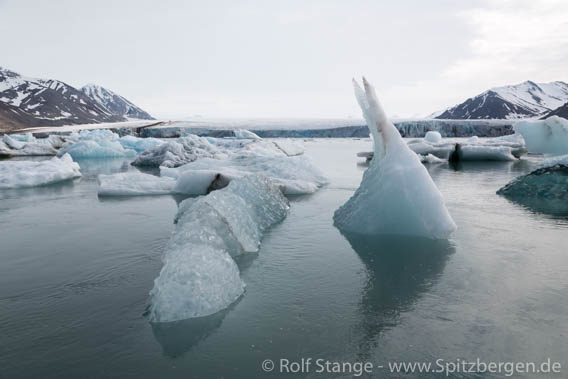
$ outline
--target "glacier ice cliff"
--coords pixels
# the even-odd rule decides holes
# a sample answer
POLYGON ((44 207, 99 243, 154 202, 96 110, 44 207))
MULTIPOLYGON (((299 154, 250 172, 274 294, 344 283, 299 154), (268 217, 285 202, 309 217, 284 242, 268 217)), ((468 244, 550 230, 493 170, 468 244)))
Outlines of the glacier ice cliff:
MULTIPOLYGON (((439 132, 442 137, 468 137, 476 135, 482 137, 495 137, 513 134, 513 121, 509 120, 453 120, 431 119, 418 119, 416 120, 395 120, 393 123, 403 137, 416 138, 424 137, 427 132, 432 131, 439 132)), ((303 121, 299 120, 296 124, 292 121, 287 122, 286 128, 265 127, 251 123, 249 130, 260 138, 362 138, 369 137, 369 129, 364 122, 356 120, 346 120, 340 123, 331 121, 323 122, 317 122, 317 120, 303 121)), ((143 137, 172 138, 185 136, 189 134, 214 137, 218 138, 235 136, 235 131, 228 122, 225 126, 208 127, 206 123, 196 128, 192 123, 175 122, 170 125, 144 128, 139 134, 143 137)))
POLYGON ((364 174, 361 184, 352 197, 334 213, 334 224, 342 231, 370 235, 410 235, 438 239, 445 239, 455 230, 456 226, 444 204, 444 199, 418 157, 408 146, 392 123, 388 119, 376 97, 374 88, 363 78, 364 92, 354 80, 355 95, 360 106, 374 141, 374 155, 369 167, 364 174))

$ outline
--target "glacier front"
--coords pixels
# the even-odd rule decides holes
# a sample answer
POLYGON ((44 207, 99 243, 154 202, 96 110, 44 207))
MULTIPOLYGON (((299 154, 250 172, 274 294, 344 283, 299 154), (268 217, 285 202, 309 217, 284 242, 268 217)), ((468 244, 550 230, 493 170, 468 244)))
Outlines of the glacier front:
POLYGON ((334 213, 334 223, 341 231, 370 235, 410 235, 438 239, 445 239, 457 228, 444 203, 444 200, 419 158, 408 146, 402 138, 399 132, 388 119, 376 97, 374 88, 363 78, 365 92, 353 81, 355 94, 373 138, 374 146, 374 155, 369 167, 364 174, 361 184, 352 197, 334 213))

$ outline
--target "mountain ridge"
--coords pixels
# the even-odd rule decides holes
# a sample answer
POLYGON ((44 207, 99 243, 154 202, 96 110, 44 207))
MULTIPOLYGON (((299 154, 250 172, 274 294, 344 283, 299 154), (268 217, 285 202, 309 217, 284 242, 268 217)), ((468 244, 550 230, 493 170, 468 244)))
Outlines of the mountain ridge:
POLYGON ((461 103, 447 109, 434 118, 441 119, 516 119, 538 117, 550 112, 568 102, 568 83, 557 81, 546 83, 538 83, 528 80, 518 84, 492 88, 461 103))
POLYGON ((80 91, 87 95, 87 96, 100 105, 104 107, 112 113, 118 115, 128 118, 142 119, 149 120, 155 120, 152 116, 122 96, 102 86, 94 84, 88 84, 80 88, 80 91))
MULTIPOLYGON (((115 114, 80 90, 62 81, 51 79, 34 78, 21 75, 13 71, 0 67, 0 131, 5 131, 29 127, 56 126, 75 124, 82 124, 126 121, 127 117, 119 114, 115 114)), ((120 98, 135 107, 132 103, 121 97, 120 98)), ((145 112, 136 107, 140 112, 145 112)))
POLYGON ((568 119, 568 102, 563 105, 555 109, 544 115, 541 119, 545 119, 552 116, 558 116, 563 118, 568 119))

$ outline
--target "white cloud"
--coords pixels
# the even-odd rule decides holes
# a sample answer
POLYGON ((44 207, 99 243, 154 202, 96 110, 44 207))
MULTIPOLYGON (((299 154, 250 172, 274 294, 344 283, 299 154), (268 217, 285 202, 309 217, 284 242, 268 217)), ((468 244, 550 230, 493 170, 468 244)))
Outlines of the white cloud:
POLYGON ((0 1, 0 32, 4 35, 2 65, 27 75, 57 78, 74 85, 95 82, 113 89, 155 114, 172 116, 197 114, 234 117, 343 117, 360 113, 351 93, 350 77, 364 74, 373 80, 388 112, 393 115, 406 116, 429 113, 452 105, 491 87, 530 79, 536 81, 567 80, 565 66, 568 59, 568 0, 455 2, 449 0, 384 2, 372 1, 290 0, 283 2, 213 0, 205 2, 167 0, 159 8, 154 1, 142 0, 63 1, 44 3, 25 0, 0 1))

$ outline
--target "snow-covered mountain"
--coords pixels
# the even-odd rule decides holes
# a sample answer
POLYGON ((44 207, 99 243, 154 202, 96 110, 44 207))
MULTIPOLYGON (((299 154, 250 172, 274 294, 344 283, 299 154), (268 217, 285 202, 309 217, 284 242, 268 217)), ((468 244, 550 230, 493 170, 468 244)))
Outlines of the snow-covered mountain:
POLYGON ((0 67, 0 129, 6 129, 51 125, 77 124, 107 122, 125 121, 124 117, 115 115, 92 100, 82 92, 63 82, 56 80, 25 77, 19 74, 0 67))
POLYGON ((558 81, 547 83, 535 83, 531 81, 526 81, 520 84, 493 88, 464 102, 446 110, 435 118, 442 119, 512 119, 540 117, 568 102, 568 83, 558 81))
POLYGON ((545 119, 552 116, 558 116, 563 118, 568 119, 568 102, 561 106, 547 113, 542 117, 540 118, 545 119))
POLYGON ((101 86, 93 84, 89 84, 82 87, 81 90, 84 94, 115 115, 122 116, 131 119, 143 119, 151 120, 155 119, 146 112, 123 97, 101 86))

